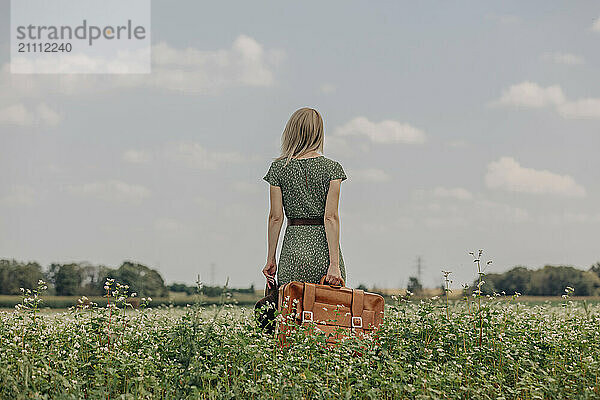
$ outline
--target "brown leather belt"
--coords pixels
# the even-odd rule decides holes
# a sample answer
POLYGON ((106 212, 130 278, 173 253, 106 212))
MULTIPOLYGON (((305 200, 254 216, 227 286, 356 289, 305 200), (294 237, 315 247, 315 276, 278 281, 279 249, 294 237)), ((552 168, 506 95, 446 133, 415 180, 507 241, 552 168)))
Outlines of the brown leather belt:
POLYGON ((288 221, 288 225, 324 225, 324 220, 323 216, 318 218, 289 218, 288 221))

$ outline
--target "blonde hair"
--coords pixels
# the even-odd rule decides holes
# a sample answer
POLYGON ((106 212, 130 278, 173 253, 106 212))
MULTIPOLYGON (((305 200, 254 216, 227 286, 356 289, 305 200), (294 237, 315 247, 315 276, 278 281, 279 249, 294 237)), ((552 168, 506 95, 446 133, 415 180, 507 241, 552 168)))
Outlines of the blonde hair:
POLYGON ((322 117, 315 109, 304 107, 294 112, 287 123, 282 135, 281 144, 281 154, 276 160, 287 158, 285 166, 292 157, 303 154, 310 151, 318 151, 323 152, 323 142, 324 134, 322 117))

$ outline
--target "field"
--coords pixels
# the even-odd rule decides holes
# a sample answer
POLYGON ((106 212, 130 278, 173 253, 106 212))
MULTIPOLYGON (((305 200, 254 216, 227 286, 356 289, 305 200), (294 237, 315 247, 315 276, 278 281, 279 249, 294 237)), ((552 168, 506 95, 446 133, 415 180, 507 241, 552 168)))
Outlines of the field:
MULTIPOLYGON (((172 293, 167 297, 154 298, 152 302, 153 306, 164 305, 168 306, 170 305, 184 307, 194 302, 196 296, 191 295, 189 296, 183 293, 172 293)), ((43 304, 44 308, 61 309, 66 309, 77 304, 80 296, 45 296, 43 304)), ((224 302, 240 305, 248 306, 252 305, 264 295, 260 293, 253 294, 247 293, 233 293, 230 297, 226 298, 224 302)), ((0 295, 0 309, 12 309, 22 301, 22 296, 16 295, 0 295)), ((205 304, 218 304, 222 301, 220 297, 209 297, 202 295, 200 300, 205 304)), ((98 296, 90 296, 88 300, 94 302, 104 308, 107 304, 107 298, 98 296)))
POLYGON ((537 398, 600 398, 600 305, 570 299, 568 292, 560 302, 529 304, 516 297, 470 297, 446 302, 444 297, 424 300, 395 299, 387 304, 384 322, 373 339, 349 338, 344 345, 331 349, 324 346, 324 338, 299 328, 291 338, 290 348, 279 348, 272 337, 261 332, 254 322, 252 309, 228 304, 206 306, 199 302, 183 308, 168 306, 152 307, 144 300, 139 310, 127 308, 121 288, 116 288, 108 307, 82 306, 63 312, 39 312, 40 298, 36 292, 27 295, 19 310, 0 312, 0 397, 8 399, 42 398, 55 399, 108 398, 138 399, 223 398, 371 398, 375 399, 432 398, 532 399, 537 398))

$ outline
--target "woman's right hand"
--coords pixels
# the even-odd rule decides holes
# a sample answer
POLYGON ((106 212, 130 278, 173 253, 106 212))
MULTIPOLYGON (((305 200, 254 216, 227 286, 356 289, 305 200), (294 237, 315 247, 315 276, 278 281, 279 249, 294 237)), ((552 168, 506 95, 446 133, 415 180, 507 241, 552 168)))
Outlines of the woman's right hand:
POLYGON ((339 265, 330 264, 324 281, 325 283, 329 283, 330 285, 341 286, 343 283, 340 270, 339 265))
POLYGON ((275 276, 277 269, 276 261, 274 260, 268 260, 265 266, 262 271, 265 276, 267 280, 268 287, 271 288, 271 286, 275 284, 275 276))

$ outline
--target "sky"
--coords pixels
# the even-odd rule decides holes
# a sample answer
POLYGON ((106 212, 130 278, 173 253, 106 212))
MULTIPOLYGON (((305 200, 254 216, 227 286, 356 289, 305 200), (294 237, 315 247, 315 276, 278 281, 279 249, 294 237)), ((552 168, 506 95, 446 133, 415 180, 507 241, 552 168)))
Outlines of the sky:
POLYGON ((414 1, 242 2, 152 1, 152 74, 144 75, 10 75, 9 1, 0 0, 0 227, 0 258, 39 262, 45 268, 52 263, 84 262, 118 267, 125 259, 157 268, 168 282, 194 282, 198 274, 205 283, 263 287, 266 252, 268 185, 262 178, 279 150, 281 133, 292 112, 306 105, 320 110, 325 122, 325 155, 340 162, 349 178, 342 184, 340 205, 341 243, 349 286, 405 287, 409 277, 416 274, 416 258, 422 257, 424 286, 440 286, 443 270, 452 271, 453 287, 472 282, 476 274, 470 252, 483 249, 483 261, 494 260, 485 272, 501 272, 516 266, 572 265, 584 269, 599 261, 600 207, 600 4, 592 1, 469 1, 447 2, 414 1))

